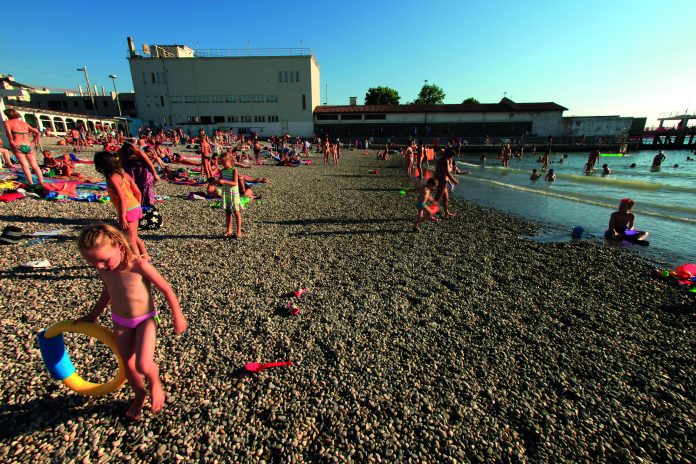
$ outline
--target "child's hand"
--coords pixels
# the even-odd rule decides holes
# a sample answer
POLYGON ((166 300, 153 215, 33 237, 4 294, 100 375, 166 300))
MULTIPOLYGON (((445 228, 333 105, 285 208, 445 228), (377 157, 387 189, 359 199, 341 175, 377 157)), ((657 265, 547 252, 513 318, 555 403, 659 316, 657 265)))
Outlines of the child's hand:
POLYGON ((123 230, 127 230, 128 228, 128 222, 126 216, 127 215, 121 215, 119 221, 120 225, 123 230))
POLYGON ((185 331, 188 326, 188 322, 183 316, 179 318, 175 318, 173 322, 173 326, 175 335, 179 335, 185 331))

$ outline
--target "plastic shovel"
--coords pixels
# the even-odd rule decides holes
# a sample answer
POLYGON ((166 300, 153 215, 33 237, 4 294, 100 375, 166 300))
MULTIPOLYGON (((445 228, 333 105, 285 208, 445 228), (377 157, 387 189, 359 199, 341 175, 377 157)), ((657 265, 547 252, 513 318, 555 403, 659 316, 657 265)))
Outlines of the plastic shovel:
POLYGON ((308 292, 308 288, 301 288, 294 292, 293 291, 293 296, 297 297, 298 298, 300 297, 307 292, 308 292))
POLYGON ((291 360, 286 362, 276 362, 264 363, 250 362, 245 365, 245 369, 249 372, 253 373, 257 373, 270 368, 280 367, 292 365, 293 363, 291 360))

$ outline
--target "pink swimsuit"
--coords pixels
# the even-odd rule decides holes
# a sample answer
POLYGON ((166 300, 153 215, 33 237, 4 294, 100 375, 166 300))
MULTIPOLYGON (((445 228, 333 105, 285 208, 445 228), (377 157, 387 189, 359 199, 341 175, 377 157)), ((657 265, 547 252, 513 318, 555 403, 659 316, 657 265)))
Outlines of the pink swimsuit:
POLYGON ((146 320, 152 317, 158 323, 158 314, 156 310, 155 310, 144 315, 133 318, 126 318, 112 312, 111 315, 112 321, 121 326, 133 329, 146 320))

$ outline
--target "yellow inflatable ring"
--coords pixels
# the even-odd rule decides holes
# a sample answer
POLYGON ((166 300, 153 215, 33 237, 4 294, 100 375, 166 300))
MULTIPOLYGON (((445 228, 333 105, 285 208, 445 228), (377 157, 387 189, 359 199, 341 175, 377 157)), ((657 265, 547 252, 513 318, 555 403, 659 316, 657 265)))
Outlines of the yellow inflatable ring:
POLYGON ((124 364, 119 354, 118 348, 114 334, 106 328, 97 324, 85 321, 76 323, 72 320, 65 320, 57 323, 38 334, 38 340, 43 360, 52 377, 57 380, 61 380, 67 387, 80 394, 91 396, 99 396, 108 394, 119 389, 126 381, 124 364), (106 345, 113 352, 117 359, 119 368, 115 377, 110 382, 98 384, 87 381, 78 375, 67 353, 62 333, 82 334, 97 339, 106 345))

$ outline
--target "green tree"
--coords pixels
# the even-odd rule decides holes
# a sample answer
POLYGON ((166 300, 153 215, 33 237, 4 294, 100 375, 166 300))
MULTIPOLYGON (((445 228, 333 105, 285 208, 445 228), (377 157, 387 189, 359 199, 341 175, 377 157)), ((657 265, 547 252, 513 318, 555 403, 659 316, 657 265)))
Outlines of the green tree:
POLYGON ((365 96, 365 105, 399 105, 400 97, 397 91, 391 88, 384 86, 369 88, 365 96))
POLYGON ((469 97, 462 102, 464 104, 480 104, 480 101, 473 97, 469 97))
POLYGON ((417 104, 442 104, 444 100, 445 96, 443 89, 438 86, 434 84, 424 84, 420 91, 417 99, 412 103, 417 104))

